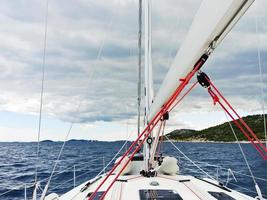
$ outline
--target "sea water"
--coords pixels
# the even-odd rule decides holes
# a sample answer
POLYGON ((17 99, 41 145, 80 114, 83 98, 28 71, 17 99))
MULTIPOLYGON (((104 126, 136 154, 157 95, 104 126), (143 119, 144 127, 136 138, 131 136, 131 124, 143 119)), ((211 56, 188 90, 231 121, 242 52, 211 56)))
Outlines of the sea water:
MULTIPOLYGON (((38 180, 41 181, 41 187, 45 186, 47 178, 49 177, 63 142, 53 142, 47 141, 41 143, 40 150, 40 158, 38 163, 36 157, 36 143, 33 142, 25 143, 14 142, 10 143, 0 143, 0 200, 15 200, 24 199, 26 193, 28 199, 32 198, 33 185, 37 163, 38 180)), ((78 141, 77 141, 69 141, 66 145, 57 167, 49 189, 49 193, 54 192, 61 195, 76 186, 92 178, 99 173, 102 169, 112 158, 124 143, 123 141, 117 142, 78 141)), ((229 169, 232 170, 237 180, 236 183, 231 175, 228 187, 238 190, 254 197, 256 197, 254 183, 237 144, 225 143, 204 143, 182 142, 177 142, 176 145, 181 150, 193 161, 209 174, 223 183, 226 184, 229 169)), ((253 148, 250 144, 241 144, 246 155, 254 176, 259 178, 257 181, 261 189, 263 194, 267 195, 267 164, 253 148)), ((205 177, 202 172, 180 153, 169 143, 163 143, 162 148, 162 153, 174 156, 178 159, 180 167, 180 173, 192 175, 200 177, 205 177)), ((125 148, 122 153, 127 149, 125 148)))

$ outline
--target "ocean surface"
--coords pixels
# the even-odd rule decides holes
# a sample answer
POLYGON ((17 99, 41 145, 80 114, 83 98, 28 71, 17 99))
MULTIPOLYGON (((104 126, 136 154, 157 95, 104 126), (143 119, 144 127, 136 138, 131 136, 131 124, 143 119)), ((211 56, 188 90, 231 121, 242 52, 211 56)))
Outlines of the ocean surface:
MULTIPOLYGON (((69 141, 66 145, 64 152, 56 169, 55 175, 52 179, 49 193, 54 192, 61 194, 84 182, 98 174, 125 142, 107 142, 69 141), (75 169, 75 182, 74 179, 74 167, 75 169)), ((241 191, 254 197, 256 196, 253 181, 246 166, 237 144, 221 143, 201 143, 179 142, 175 143, 186 155, 200 166, 211 175, 218 178, 222 183, 226 183, 228 171, 229 168, 234 172, 237 182, 230 176, 228 187, 241 191)), ((2 143, 0 145, 0 200, 17 200, 24 199, 26 191, 27 198, 32 199, 33 184, 36 165, 36 143, 2 143)), ((40 155, 38 170, 38 178, 41 182, 41 187, 43 188, 51 172, 60 149, 62 142, 41 142, 40 155)), ((267 195, 267 161, 263 160, 250 144, 242 144, 253 173, 261 189, 263 194, 267 195)), ((180 166, 180 173, 184 174, 188 174, 201 177, 205 177, 201 171, 191 163, 169 143, 164 143, 162 149, 163 154, 167 154, 175 156, 179 160, 180 166)))

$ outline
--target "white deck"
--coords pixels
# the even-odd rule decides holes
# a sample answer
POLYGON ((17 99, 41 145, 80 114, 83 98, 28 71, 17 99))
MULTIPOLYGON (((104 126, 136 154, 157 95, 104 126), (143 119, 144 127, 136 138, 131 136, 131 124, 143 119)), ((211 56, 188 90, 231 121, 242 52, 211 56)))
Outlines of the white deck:
MULTIPOLYGON (((156 177, 149 178, 133 175, 129 176, 121 176, 108 193, 105 199, 109 200, 127 200, 131 199, 136 200, 140 199, 139 190, 148 189, 152 189, 171 190, 175 191, 185 200, 201 200, 199 199, 208 200, 217 200, 213 197, 207 192, 222 192, 230 196, 235 199, 242 200, 255 199, 253 198, 235 191, 228 189, 232 192, 227 191, 216 186, 195 178, 191 176, 184 176, 180 175, 172 176, 159 175, 156 177), (153 182, 153 181, 158 183, 158 186, 153 186, 149 183, 153 182)), ((86 196, 91 192, 93 192, 97 185, 101 182, 103 178, 99 180, 86 190, 84 192, 80 192, 80 190, 85 184, 81 185, 58 198, 60 200, 81 200, 86 199, 86 196)), ((104 192, 108 185, 109 181, 99 190, 104 192)))
MULTIPOLYGON (((178 193, 183 200, 214 200, 218 199, 214 197, 208 192, 221 192, 237 200, 244 200, 255 199, 253 198, 233 190, 220 186, 218 182, 210 179, 199 179, 192 176, 176 175, 167 175, 159 174, 155 177, 148 178, 137 174, 135 175, 128 175, 120 176, 111 189, 106 195, 105 200, 140 200, 140 190, 170 190, 178 193), (156 186, 153 186, 152 181, 155 185, 156 182, 156 186)), ((84 183, 61 196, 56 198, 57 195, 53 194, 46 198, 46 200, 83 200, 88 199, 88 194, 92 193, 101 182, 105 178, 106 174, 104 174, 96 181, 91 184, 86 190, 82 191, 80 190, 89 182, 84 183)), ((110 183, 115 177, 115 174, 109 178, 99 191, 102 192, 106 190, 110 183)), ((163 198, 153 198, 153 200, 160 199, 165 199, 163 198)), ((231 200, 233 199, 227 198, 225 200, 231 200)), ((97 200, 99 198, 94 198, 97 200)), ((137 163, 141 163, 140 161, 137 163)))

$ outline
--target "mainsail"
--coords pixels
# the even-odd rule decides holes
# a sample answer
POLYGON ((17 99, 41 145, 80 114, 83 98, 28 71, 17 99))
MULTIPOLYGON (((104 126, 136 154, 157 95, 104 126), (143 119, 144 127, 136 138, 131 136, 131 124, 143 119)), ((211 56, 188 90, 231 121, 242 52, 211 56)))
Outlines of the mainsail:
POLYGON ((199 9, 196 15, 186 38, 176 56, 173 63, 168 72, 157 94, 151 107, 148 120, 151 120, 168 100, 180 83, 178 80, 184 78, 191 70, 192 72, 194 66, 204 53, 209 53, 216 48, 240 18, 255 0, 203 0, 199 9))

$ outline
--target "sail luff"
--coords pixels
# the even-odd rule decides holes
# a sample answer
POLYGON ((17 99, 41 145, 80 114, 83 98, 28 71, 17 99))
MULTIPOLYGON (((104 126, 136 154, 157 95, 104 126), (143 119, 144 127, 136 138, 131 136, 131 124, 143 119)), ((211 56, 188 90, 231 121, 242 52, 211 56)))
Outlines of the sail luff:
POLYGON ((216 48, 229 32, 240 18, 243 15, 253 2, 255 0, 203 0, 199 9, 194 19, 186 38, 183 43, 175 58, 173 63, 168 72, 155 98, 154 102, 151 107, 149 116, 148 120, 151 120, 154 116, 166 102, 170 97, 179 84, 179 79, 183 78, 191 71, 192 71, 195 64, 200 57, 209 50, 212 50, 216 48))

